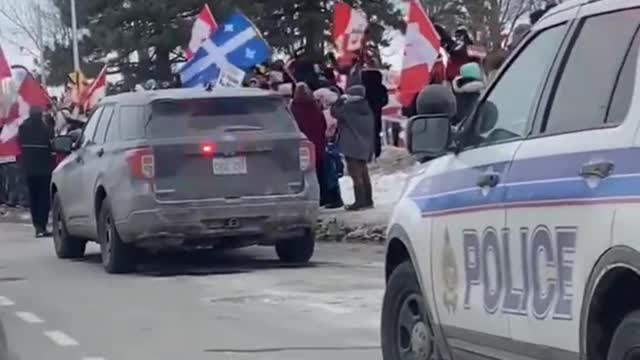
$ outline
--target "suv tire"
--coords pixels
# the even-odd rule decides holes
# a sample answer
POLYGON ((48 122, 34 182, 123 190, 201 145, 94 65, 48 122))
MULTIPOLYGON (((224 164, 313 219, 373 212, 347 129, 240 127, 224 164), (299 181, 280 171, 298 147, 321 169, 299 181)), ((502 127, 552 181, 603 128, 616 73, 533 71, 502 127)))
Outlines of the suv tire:
POLYGON ((638 333, 640 333, 640 310, 637 310, 626 315, 615 331, 608 351, 607 360, 621 360, 637 358, 640 354, 640 340, 638 337, 638 333))
POLYGON ((428 320, 424 298, 420 288, 419 283, 411 262, 407 261, 397 266, 389 278, 383 300, 381 324, 381 341, 384 360, 423 359, 421 360, 440 359, 437 349, 432 327, 428 320))
POLYGON ((135 248, 130 245, 124 243, 117 230, 110 205, 106 198, 102 204, 98 224, 98 236, 101 249, 102 264, 106 272, 111 274, 126 273, 133 271, 135 267, 135 248))
POLYGON ((307 231, 304 236, 278 241, 275 246, 276 252, 281 261, 289 263, 305 263, 309 261, 313 255, 315 247, 315 233, 311 231, 307 231))
POLYGON ((61 200, 59 194, 54 195, 52 210, 52 221, 54 246, 57 257, 61 259, 75 259, 84 257, 87 242, 82 239, 72 236, 68 233, 61 200))

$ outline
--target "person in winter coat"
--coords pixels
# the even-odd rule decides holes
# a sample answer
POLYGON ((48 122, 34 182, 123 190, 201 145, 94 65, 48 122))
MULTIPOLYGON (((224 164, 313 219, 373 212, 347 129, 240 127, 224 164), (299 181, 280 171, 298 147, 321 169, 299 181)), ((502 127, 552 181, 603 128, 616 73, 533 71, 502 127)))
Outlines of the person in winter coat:
POLYGON ((52 156, 51 141, 54 135, 54 129, 45 122, 42 109, 33 106, 30 110, 30 116, 20 126, 18 132, 18 142, 21 150, 20 163, 26 179, 29 195, 31 216, 37 237, 51 236, 47 229, 50 207, 50 198, 49 189, 52 170, 53 170, 54 160, 52 156))
POLYGON ((373 207, 372 188, 367 163, 374 150, 374 138, 375 134, 374 115, 365 97, 366 93, 363 85, 356 85, 348 88, 346 92, 333 106, 331 112, 338 122, 338 135, 337 146, 341 153, 345 156, 348 172, 353 181, 354 187, 355 203, 346 206, 347 211, 356 211, 373 207))
POLYGON ((314 145, 316 162, 315 166, 320 188, 320 206, 327 205, 326 182, 324 164, 326 141, 326 121, 319 104, 316 101, 309 87, 306 83, 297 83, 291 107, 292 112, 299 128, 314 145))
POLYGON ((456 99, 457 107, 457 112, 453 122, 452 122, 454 126, 461 122, 469 116, 473 110, 485 86, 482 70, 478 63, 473 62, 463 65, 460 69, 460 75, 452 83, 452 89, 456 99))
POLYGON ((373 70, 363 70, 361 76, 362 80, 362 84, 365 88, 366 98, 373 113, 374 117, 375 132, 374 139, 374 155, 376 159, 381 155, 382 138, 381 140, 382 124, 382 111, 389 101, 387 88, 383 85, 383 78, 380 71, 371 69, 373 70))

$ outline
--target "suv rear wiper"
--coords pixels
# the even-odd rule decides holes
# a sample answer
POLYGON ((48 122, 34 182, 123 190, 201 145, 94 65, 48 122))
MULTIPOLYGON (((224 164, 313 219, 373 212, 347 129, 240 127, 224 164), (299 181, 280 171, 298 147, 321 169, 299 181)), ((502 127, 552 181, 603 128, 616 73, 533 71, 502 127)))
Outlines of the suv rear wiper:
POLYGON ((264 130, 264 128, 259 126, 241 125, 236 125, 232 126, 224 127, 224 132, 249 131, 257 131, 264 130))

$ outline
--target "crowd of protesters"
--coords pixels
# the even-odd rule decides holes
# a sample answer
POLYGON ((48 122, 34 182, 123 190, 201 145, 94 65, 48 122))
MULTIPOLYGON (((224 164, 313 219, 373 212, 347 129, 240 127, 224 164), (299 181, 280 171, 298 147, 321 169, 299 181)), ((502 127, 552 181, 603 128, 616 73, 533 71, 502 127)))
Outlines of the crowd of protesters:
MULTIPOLYGON (((300 129, 314 145, 316 156, 316 170, 320 187, 320 206, 331 209, 344 207, 338 180, 343 174, 343 158, 353 183, 355 202, 344 206, 349 212, 373 207, 373 190, 367 164, 381 155, 382 110, 390 100, 379 67, 356 57, 346 69, 339 66, 332 54, 328 54, 328 61, 312 61, 297 53, 295 59, 289 63, 279 60, 257 67, 246 75, 243 85, 273 90, 289 99, 292 113, 300 129), (338 73, 348 74, 345 89, 338 86, 338 73)), ((492 80, 506 58, 526 36, 533 25, 555 4, 551 2, 543 9, 531 12, 528 23, 517 24, 506 49, 497 49, 486 56, 474 50, 474 40, 465 28, 457 28, 452 35, 441 25, 434 25, 441 39, 442 51, 431 71, 430 84, 416 96, 411 104, 401 111, 407 117, 440 110, 436 104, 441 100, 448 104, 446 111, 451 111, 454 125, 463 121, 471 112, 488 82, 492 80)), ((0 205, 30 207, 37 237, 49 235, 46 227, 49 210, 48 182, 54 165, 49 145, 54 129, 64 132, 83 125, 64 114, 63 129, 56 125, 48 109, 34 109, 20 128, 19 139, 22 153, 21 158, 0 164, 0 205)), ((180 87, 180 81, 178 77, 171 83, 152 87, 180 87)))

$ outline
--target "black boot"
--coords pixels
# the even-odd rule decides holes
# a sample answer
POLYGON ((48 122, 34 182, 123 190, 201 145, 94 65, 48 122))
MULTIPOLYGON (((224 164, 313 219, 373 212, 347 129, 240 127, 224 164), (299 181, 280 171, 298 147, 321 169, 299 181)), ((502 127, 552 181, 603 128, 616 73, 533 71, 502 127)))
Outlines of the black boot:
POLYGON ((364 190, 362 186, 354 184, 354 191, 355 201, 353 204, 345 206, 346 211, 358 211, 362 209, 363 208, 364 190))
POLYGON ((364 185, 363 188, 363 192, 362 209, 369 209, 374 207, 374 204, 372 196, 372 187, 371 183, 367 181, 364 185))

